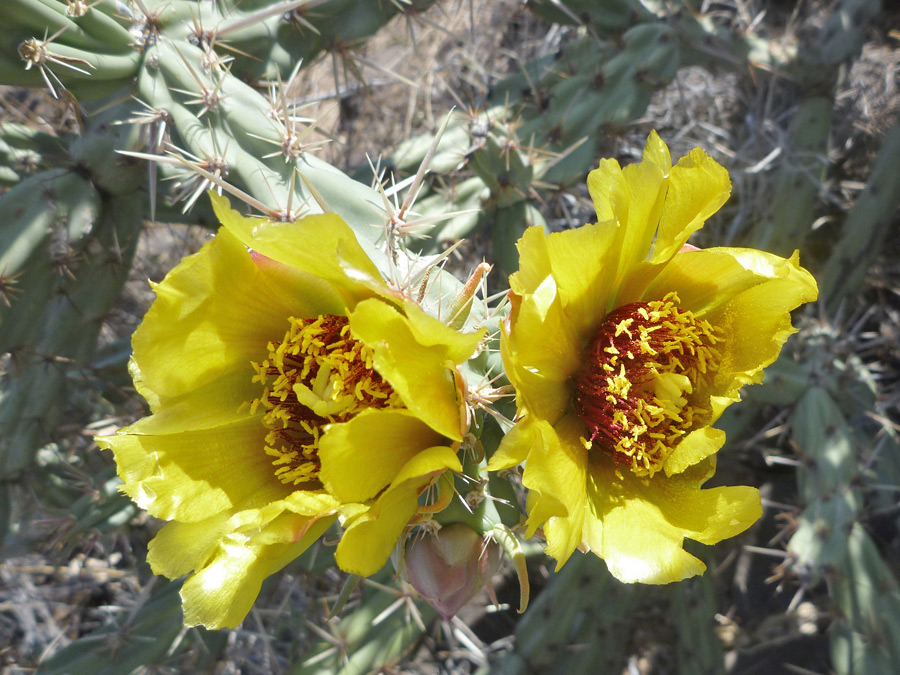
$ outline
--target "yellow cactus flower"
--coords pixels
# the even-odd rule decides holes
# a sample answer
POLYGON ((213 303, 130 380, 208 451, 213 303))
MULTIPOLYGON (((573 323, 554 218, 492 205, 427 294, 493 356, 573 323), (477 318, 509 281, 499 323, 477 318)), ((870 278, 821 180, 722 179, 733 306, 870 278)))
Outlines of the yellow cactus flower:
POLYGON ((150 404, 151 414, 111 436, 97 438, 98 445, 113 451, 125 493, 155 517, 169 521, 150 544, 148 561, 155 572, 173 578, 191 574, 182 588, 186 624, 216 628, 237 626, 244 618, 258 594, 262 580, 301 554, 340 516, 345 529, 336 552, 337 563, 347 571, 367 576, 381 568, 416 509, 419 494, 445 470, 462 470, 456 453, 464 432, 465 410, 456 366, 471 356, 483 334, 461 334, 424 313, 419 306, 388 288, 347 224, 334 214, 314 215, 289 224, 244 217, 229 208, 226 199, 210 194, 223 228, 198 253, 183 260, 155 289, 157 297, 134 336, 130 367, 137 390, 150 404))
POLYGON ((792 329, 789 311, 817 297, 816 282, 793 255, 789 260, 753 249, 685 247, 686 241, 729 198, 730 181, 726 170, 697 148, 672 166, 669 150, 654 132, 648 139, 641 162, 622 169, 615 160, 603 160, 587 179, 599 222, 546 236, 539 227, 527 230, 519 242, 520 268, 510 279, 511 311, 501 330, 501 352, 506 371, 517 392, 518 420, 489 462, 488 470, 501 470, 524 462, 523 485, 529 489, 527 536, 542 526, 548 551, 561 567, 577 547, 603 558, 612 574, 623 582, 668 583, 701 573, 706 566, 683 549, 684 537, 710 544, 742 532, 762 514, 758 490, 743 486, 700 489, 715 470, 715 454, 724 443, 725 433, 711 426, 727 406, 738 400, 741 386, 761 381, 763 368, 774 361, 792 329))

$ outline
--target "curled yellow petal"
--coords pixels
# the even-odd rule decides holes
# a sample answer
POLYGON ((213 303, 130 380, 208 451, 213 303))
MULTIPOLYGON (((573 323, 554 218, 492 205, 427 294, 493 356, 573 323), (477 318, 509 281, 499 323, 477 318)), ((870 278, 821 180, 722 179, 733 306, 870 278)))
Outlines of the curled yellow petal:
POLYGON ((339 566, 346 571, 363 576, 374 574, 385 564, 398 539, 417 509, 417 502, 420 492, 432 481, 433 477, 446 470, 458 471, 462 468, 455 453, 445 447, 434 447, 420 453, 406 463, 391 486, 368 507, 353 507, 346 511, 348 515, 344 523, 345 531, 335 555, 339 566))
POLYGON ((420 318, 414 323, 391 306, 375 300, 367 300, 360 303, 350 316, 350 324, 354 335, 373 350, 375 368, 387 380, 409 409, 433 429, 449 439, 458 440, 462 438, 460 410, 456 384, 448 366, 454 364, 460 352, 459 344, 448 344, 437 339, 432 323, 427 330, 425 321, 420 318), (418 340, 424 332, 427 338, 423 343, 418 340))

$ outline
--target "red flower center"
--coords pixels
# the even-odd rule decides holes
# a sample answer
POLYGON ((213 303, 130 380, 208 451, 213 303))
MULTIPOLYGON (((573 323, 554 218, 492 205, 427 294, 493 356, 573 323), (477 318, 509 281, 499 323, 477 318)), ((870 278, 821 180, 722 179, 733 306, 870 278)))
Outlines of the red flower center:
POLYGON ((718 367, 721 357, 714 345, 721 340, 709 323, 678 307, 679 299, 674 292, 660 300, 623 305, 607 315, 595 332, 584 353, 582 369, 575 378, 574 409, 588 427, 589 434, 581 440, 588 450, 598 447, 640 476, 651 476, 662 468, 666 459, 682 439, 706 413, 705 405, 699 405, 693 394, 697 385, 718 367))
POLYGON ((264 386, 263 394, 251 403, 251 413, 264 408, 263 422, 269 430, 266 439, 266 452, 275 458, 276 474, 282 482, 296 484, 317 484, 319 471, 318 442, 327 425, 347 421, 366 408, 405 407, 390 385, 374 370, 371 349, 351 336, 347 316, 321 315, 310 319, 289 318, 290 327, 282 340, 268 343, 268 358, 260 364, 252 363, 256 373, 252 380, 264 386))

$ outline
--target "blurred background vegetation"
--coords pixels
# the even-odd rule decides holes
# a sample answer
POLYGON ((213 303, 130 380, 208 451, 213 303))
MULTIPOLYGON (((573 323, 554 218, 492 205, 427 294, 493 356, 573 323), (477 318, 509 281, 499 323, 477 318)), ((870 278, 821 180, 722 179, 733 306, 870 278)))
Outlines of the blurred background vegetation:
POLYGON ((8 673, 255 672, 576 673, 900 673, 900 448, 896 439, 900 417, 900 169, 900 11, 870 0, 776 2, 763 0, 469 0, 155 1, 5 0, 0 7, 0 263, 0 665, 8 673), (113 461, 90 440, 146 413, 126 371, 131 334, 153 297, 148 285, 209 239, 215 226, 203 193, 218 176, 278 215, 291 215, 304 200, 327 201, 370 242, 425 218, 431 226, 406 245, 429 255, 456 245, 449 267, 464 278, 483 258, 496 264, 489 283, 498 291, 517 264, 514 242, 528 224, 563 230, 594 218, 584 179, 602 156, 635 162, 649 130, 657 129, 676 157, 699 145, 730 170, 733 197, 692 243, 757 247, 786 256, 796 249, 821 286, 820 302, 794 316, 799 330, 767 375, 721 422, 729 437, 714 483, 758 485, 764 494, 764 519, 737 539, 694 551, 710 565, 705 577, 667 587, 622 586, 592 557, 576 556, 556 575, 536 545, 527 549, 535 599, 525 616, 518 616, 516 580, 509 570, 495 579, 500 606, 482 597, 451 622, 442 622, 388 571, 355 591, 337 618, 329 615, 345 580, 333 562, 328 538, 268 582, 246 622, 233 632, 183 628, 177 583, 153 577, 144 561, 147 543, 159 526, 118 493, 113 461), (371 215, 373 170, 402 186, 425 160, 429 167, 414 207, 418 214, 371 215), (432 142, 449 110, 455 111, 435 148, 432 142), (163 157, 154 164, 116 150, 163 157))

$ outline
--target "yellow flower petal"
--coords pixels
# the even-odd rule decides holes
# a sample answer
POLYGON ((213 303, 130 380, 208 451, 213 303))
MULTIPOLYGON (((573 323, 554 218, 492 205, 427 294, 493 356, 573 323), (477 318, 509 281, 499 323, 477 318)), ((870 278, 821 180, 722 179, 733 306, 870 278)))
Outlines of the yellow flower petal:
POLYGON ((741 293, 766 282, 778 280, 786 281, 791 290, 789 299, 779 304, 783 306, 794 306, 815 300, 817 296, 817 285, 812 275, 800 266, 798 254, 785 258, 754 249, 720 247, 682 253, 678 255, 666 266, 660 270, 646 291, 647 296, 658 296, 673 289, 677 292, 683 306, 701 316, 707 316, 720 309, 728 301, 741 293))
POLYGON ((226 542, 219 545, 217 554, 209 564, 186 580, 180 592, 184 609, 184 622, 186 626, 202 625, 209 629, 220 629, 235 628, 243 621, 257 597, 263 581, 267 576, 279 570, 301 553, 305 547, 299 544, 278 544, 266 547, 264 554, 260 547, 250 546, 244 541, 226 542))
POLYGON ((216 553, 216 549, 225 539, 236 540, 250 536, 256 544, 293 543, 307 532, 316 518, 326 516, 318 526, 326 528, 333 521, 340 503, 329 495, 297 491, 285 499, 268 503, 261 508, 240 509, 223 512, 199 522, 186 522, 172 521, 165 525, 149 544, 147 560, 154 572, 173 579, 204 568, 216 553))
POLYGON ((398 539, 409 521, 415 513, 419 487, 413 481, 396 489, 386 492, 371 508, 344 524, 345 529, 335 553, 335 559, 340 568, 350 573, 362 576, 369 576, 377 572, 387 561, 398 539))
POLYGON ((350 316, 350 326, 355 337, 373 349, 375 370, 387 381, 409 409, 434 430, 452 440, 461 440, 462 436, 459 400, 456 385, 448 368, 448 363, 452 363, 451 354, 454 348, 440 343, 427 345, 419 342, 409 320, 392 307, 381 301, 366 300, 359 303, 350 316))
POLYGON ((210 559, 219 541, 228 531, 231 512, 224 511, 198 522, 185 522, 171 521, 165 525, 149 543, 147 560, 154 572, 172 579, 187 575, 196 569, 202 569, 210 559))
POLYGON ((627 166, 622 170, 629 189, 629 197, 627 211, 615 214, 618 227, 617 238, 621 241, 619 259, 620 272, 617 276, 617 280, 621 279, 628 266, 636 264, 645 260, 658 233, 657 228, 664 210, 669 208, 668 193, 670 185, 660 167, 652 162, 643 162, 627 166))
POLYGON ((659 220, 659 227, 652 258, 653 262, 669 260, 682 248, 691 234, 701 228, 709 217, 719 210, 730 196, 731 184, 727 171, 698 147, 681 159, 669 173, 665 204, 659 220))
POLYGON ((451 328, 437 319, 427 314, 416 304, 408 300, 404 304, 405 316, 411 332, 415 338, 417 343, 426 347, 438 346, 445 351, 445 367, 450 368, 468 360, 473 354, 486 333, 485 327, 474 333, 462 333, 451 328))
POLYGON ((501 334, 501 350, 507 375, 516 389, 517 400, 520 406, 545 419, 555 421, 563 414, 570 395, 569 379, 579 366, 581 345, 564 313, 553 277, 548 275, 535 292, 522 297, 512 296, 509 321, 516 325, 517 329, 513 334, 505 329, 501 334), (509 358, 514 352, 515 358, 509 358))
POLYGON ((498 448, 490 458, 486 469, 492 472, 510 468, 524 462, 532 448, 538 443, 542 441, 539 430, 535 424, 533 416, 527 416, 514 425, 503 437, 498 448))
MULTIPOLYGON (((727 338, 719 347, 722 352, 722 359, 708 392, 725 404, 738 399, 738 391, 743 385, 761 381, 763 368, 774 361, 788 337, 794 332, 789 312, 804 303, 814 301, 817 296, 816 282, 808 272, 800 267, 797 253, 787 259, 752 249, 715 248, 679 254, 659 274, 646 291, 649 296, 660 293, 664 288, 676 291, 681 299, 682 305, 717 326, 727 338)), ((714 419, 725 405, 715 406, 714 419)))
POLYGON ((96 438, 99 446, 114 451, 119 475, 124 483, 121 489, 153 516, 164 519, 196 522, 245 502, 251 497, 259 504, 281 498, 290 492, 290 488, 274 479, 271 458, 263 451, 265 430, 257 417, 247 417, 229 425, 165 435, 143 435, 126 433, 96 438))
POLYGON ((699 470, 667 478, 658 476, 645 482, 625 472, 620 479, 610 461, 592 465, 589 483, 589 513, 585 520, 585 545, 605 560, 612 574, 621 581, 659 584, 677 581, 700 573, 706 568, 703 563, 683 550, 683 539, 687 537, 709 544, 741 533, 761 516, 760 498, 757 489, 741 486, 700 490, 699 470))
MULTIPOLYGON (((259 386, 251 382, 246 370, 236 369, 180 395, 167 398, 164 406, 158 405, 155 413, 122 430, 141 435, 162 435, 176 433, 181 431, 207 429, 226 425, 248 417, 247 402, 258 396, 259 386)), ((140 369, 133 361, 132 376, 140 369)))
POLYGON ((616 291, 630 267, 644 261, 647 257, 654 239, 667 194, 667 179, 660 166, 652 162, 645 162, 628 166, 624 170, 613 160, 602 160, 598 169, 588 175, 588 186, 598 217, 598 223, 613 230, 611 235, 613 242, 603 260, 605 264, 604 278, 600 283, 607 288, 610 303, 615 301, 616 291))
POLYGON ((706 317, 730 336, 722 366, 724 373, 746 371, 751 381, 759 381, 761 369, 774 361, 787 338, 796 331, 791 324, 789 311, 806 302, 814 301, 817 296, 817 287, 811 275, 799 266, 796 253, 781 269, 783 275, 769 280, 743 292, 708 313, 706 317))
POLYGON ((442 436, 426 425, 411 411, 400 409, 367 410, 345 423, 332 425, 321 439, 318 453, 321 460, 320 479, 330 492, 345 502, 360 502, 370 499, 392 482, 405 464, 425 448, 437 445, 442 441, 442 436))
POLYGON ((683 549, 683 534, 666 523, 664 516, 653 503, 637 498, 625 499, 615 502, 603 498, 599 490, 610 477, 601 475, 592 479, 589 503, 591 510, 586 519, 584 534, 585 547, 604 559, 611 574, 624 583, 635 582, 661 584, 680 580, 702 573, 706 565, 683 549))
POLYGON ((319 516, 331 512, 336 511, 341 504, 334 496, 324 491, 316 491, 298 490, 290 494, 282 500, 285 509, 299 515, 306 516, 319 516))
POLYGON ((539 435, 529 454, 522 481, 524 486, 535 495, 533 504, 529 503, 529 512, 527 536, 531 536, 542 523, 551 521, 544 527, 548 542, 546 552, 559 560, 558 567, 565 562, 581 541, 588 459, 587 451, 577 439, 584 425, 571 413, 554 427, 544 421, 536 420, 531 424, 539 435))
POLYGON ((668 477, 680 473, 690 467, 715 454, 724 444, 726 436, 724 431, 710 427, 703 427, 689 433, 675 448, 671 455, 664 462, 663 469, 668 477))
POLYGON ((587 184, 596 214, 598 223, 615 223, 620 215, 627 217, 630 200, 630 191, 624 174, 618 162, 613 159, 601 159, 598 168, 590 172, 587 179, 587 184))
POLYGON ((656 131, 652 130, 649 135, 642 153, 642 161, 655 164, 660 170, 664 176, 668 176, 672 168, 672 163, 669 149, 661 139, 656 131))
POLYGON ((134 357, 140 370, 143 388, 153 391, 157 400, 177 397, 201 387, 218 378, 246 368, 251 360, 260 360, 268 340, 284 332, 286 316, 309 316, 335 309, 334 294, 304 292, 304 285, 297 278, 287 285, 282 277, 262 271, 241 243, 226 231, 221 231, 213 241, 207 244, 196 254, 187 258, 160 283, 154 286, 157 297, 133 337, 134 357))
POLYGON ((547 235, 546 244, 550 257, 553 278, 557 285, 562 307, 578 342, 585 343, 590 337, 590 333, 606 313, 611 298, 612 282, 617 271, 615 264, 597 264, 597 260, 605 260, 610 256, 609 251, 615 243, 616 225, 609 223, 601 223, 547 235))
POLYGON ((377 269, 360 245, 354 233, 341 217, 334 213, 311 215, 294 222, 277 222, 262 218, 246 217, 231 209, 227 198, 209 192, 214 210, 224 228, 250 249, 289 267, 325 281, 344 296, 345 302, 351 307, 361 298, 388 294, 377 269))
POLYGON ((226 512, 196 523, 169 522, 149 544, 148 561, 154 572, 172 578, 195 572, 182 588, 186 625, 202 624, 210 628, 233 628, 242 621, 256 597, 263 579, 280 569, 307 549, 334 522, 338 502, 328 495, 295 493, 286 499, 268 503, 262 507, 226 512))
POLYGON ((256 537, 239 534, 225 537, 219 542, 209 561, 184 583, 181 592, 184 608, 186 625, 203 625, 211 629, 234 628, 245 618, 258 594, 264 579, 282 568, 297 557, 325 532, 334 518, 324 518, 301 524, 308 529, 302 529, 299 516, 287 514, 261 531, 256 537), (298 541, 286 541, 269 530, 284 530, 286 525, 302 534, 298 541))
POLYGON ((463 469, 456 451, 447 446, 435 446, 423 450, 408 460, 397 474, 389 487, 389 491, 410 481, 417 481, 422 478, 430 479, 447 470, 459 472, 463 469))
POLYGON ((461 471, 461 466, 455 453, 446 447, 434 447, 420 453, 406 464, 393 484, 367 509, 352 508, 349 512, 354 514, 343 523, 345 530, 336 552, 336 560, 339 566, 346 571, 364 576, 374 574, 385 564, 398 539, 416 511, 419 492, 430 482, 433 475, 446 470, 461 471))
POLYGON ((551 273, 552 269, 546 237, 542 228, 538 227, 531 227, 526 229, 516 245, 519 256, 519 269, 509 277, 510 288, 514 294, 521 296, 533 294, 551 273))

